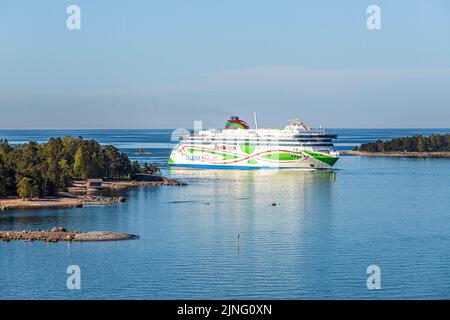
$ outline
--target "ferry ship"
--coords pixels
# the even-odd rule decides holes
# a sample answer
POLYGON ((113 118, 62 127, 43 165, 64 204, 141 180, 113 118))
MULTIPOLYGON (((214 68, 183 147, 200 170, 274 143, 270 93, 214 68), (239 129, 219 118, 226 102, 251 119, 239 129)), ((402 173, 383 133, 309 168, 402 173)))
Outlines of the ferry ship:
POLYGON ((322 129, 312 129, 303 122, 296 120, 291 121, 284 129, 274 129, 258 128, 257 121, 255 113, 255 124, 256 128, 252 129, 248 123, 235 116, 229 118, 226 122, 223 130, 212 129, 208 130, 202 130, 180 137, 179 143, 173 150, 169 159, 169 166, 178 167, 228 169, 307 169, 312 170, 331 169, 339 158, 339 154, 335 150, 332 141, 337 138, 336 134, 329 133, 322 129))

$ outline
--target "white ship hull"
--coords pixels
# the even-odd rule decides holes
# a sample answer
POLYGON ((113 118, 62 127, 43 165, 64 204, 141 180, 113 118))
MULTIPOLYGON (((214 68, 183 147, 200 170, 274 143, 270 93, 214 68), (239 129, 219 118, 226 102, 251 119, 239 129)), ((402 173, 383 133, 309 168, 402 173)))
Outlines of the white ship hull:
POLYGON ((172 152, 169 162, 170 166, 206 168, 254 169, 290 169, 294 168, 301 169, 330 169, 338 159, 337 153, 331 154, 322 154, 311 150, 288 147, 262 147, 240 146, 236 147, 232 146, 221 146, 217 148, 213 146, 181 144, 172 152))

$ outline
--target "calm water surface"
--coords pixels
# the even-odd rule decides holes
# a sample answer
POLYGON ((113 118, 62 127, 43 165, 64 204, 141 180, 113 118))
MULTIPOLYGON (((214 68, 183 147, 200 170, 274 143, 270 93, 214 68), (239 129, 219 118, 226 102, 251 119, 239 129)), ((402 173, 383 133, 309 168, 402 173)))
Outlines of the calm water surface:
MULTIPOLYGON (((81 230, 107 230, 139 234, 141 239, 133 241, 94 243, 56 243, 0 242, 0 299, 202 299, 255 298, 330 299, 355 298, 372 299, 417 298, 434 299, 450 298, 450 159, 367 158, 346 156, 341 158, 333 172, 294 171, 164 170, 165 174, 189 183, 189 187, 145 187, 126 190, 127 203, 112 206, 86 207, 82 209, 10 211, 0 214, 0 230, 50 228, 56 225, 81 230), (382 291, 369 291, 366 286, 367 267, 373 264, 380 266, 382 274, 382 291), (79 265, 82 273, 82 290, 66 289, 66 267, 74 264, 79 265)), ((145 143, 151 155, 133 157, 141 161, 164 161, 170 151, 170 131, 115 131, 59 132, 65 134, 88 136, 132 152, 145 143)), ((405 131, 426 134, 437 130, 341 130, 338 148, 345 149, 366 141, 405 135, 405 131)), ((45 140, 58 132, 0 131, 0 136, 16 143, 28 140, 45 140)))

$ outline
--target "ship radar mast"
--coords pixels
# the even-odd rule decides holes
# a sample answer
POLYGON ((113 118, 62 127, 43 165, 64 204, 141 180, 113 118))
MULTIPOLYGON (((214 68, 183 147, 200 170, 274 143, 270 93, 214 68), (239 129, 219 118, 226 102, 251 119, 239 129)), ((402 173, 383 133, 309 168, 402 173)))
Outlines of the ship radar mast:
POLYGON ((254 113, 254 119, 255 125, 255 129, 258 129, 258 124, 257 115, 255 111, 254 113))

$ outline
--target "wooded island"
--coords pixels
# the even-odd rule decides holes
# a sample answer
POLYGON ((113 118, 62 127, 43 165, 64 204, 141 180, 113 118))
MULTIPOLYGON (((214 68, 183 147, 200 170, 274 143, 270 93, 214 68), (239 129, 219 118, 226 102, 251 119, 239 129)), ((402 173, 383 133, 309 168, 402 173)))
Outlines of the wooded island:
POLYGON ((18 146, 12 146, 5 140, 0 140, 0 197, 16 196, 22 199, 42 198, 52 196, 57 196, 59 192, 64 192, 73 184, 74 180, 83 180, 95 178, 104 179, 121 179, 132 180, 136 174, 158 174, 159 168, 153 164, 140 165, 137 161, 131 162, 126 153, 120 152, 118 148, 111 145, 102 146, 94 140, 85 140, 81 137, 75 138, 69 137, 51 138, 48 142, 43 144, 31 142, 18 146))
POLYGON ((409 137, 397 138, 387 141, 378 140, 373 142, 367 143, 355 148, 353 151, 344 151, 340 153, 345 154, 371 156, 396 156, 419 157, 450 157, 450 134, 433 134, 426 137, 419 135, 409 137))

